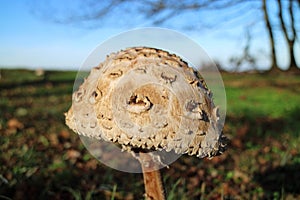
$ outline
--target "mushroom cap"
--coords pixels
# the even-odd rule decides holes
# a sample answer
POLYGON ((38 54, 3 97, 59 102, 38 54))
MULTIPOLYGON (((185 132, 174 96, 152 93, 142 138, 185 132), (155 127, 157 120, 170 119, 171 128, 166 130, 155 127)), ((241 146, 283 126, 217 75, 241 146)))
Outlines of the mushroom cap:
POLYGON ((106 60, 93 69, 73 96, 72 106, 66 114, 66 123, 74 132, 88 137, 120 144, 123 149, 130 151, 137 149, 174 151, 179 154, 195 155, 199 157, 212 157, 224 151, 224 138, 222 134, 222 126, 219 119, 218 108, 214 105, 211 93, 199 73, 192 68, 178 56, 159 49, 144 47, 133 47, 108 55, 106 60))

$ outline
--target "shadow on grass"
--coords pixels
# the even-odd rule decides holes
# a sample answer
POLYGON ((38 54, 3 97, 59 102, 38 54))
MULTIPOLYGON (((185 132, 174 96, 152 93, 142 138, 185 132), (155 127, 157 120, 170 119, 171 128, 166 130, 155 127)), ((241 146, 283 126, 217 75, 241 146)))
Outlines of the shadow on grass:
POLYGON ((300 122, 299 124, 300 118, 300 106, 298 106, 298 107, 292 110, 291 112, 287 113, 286 121, 287 125, 290 129, 294 131, 293 135, 299 136, 300 134, 300 122))
POLYGON ((270 197, 274 197, 275 194, 279 194, 282 198, 287 193, 296 195, 300 194, 300 181, 299 183, 300 177, 300 163, 296 163, 296 164, 281 166, 275 168, 267 169, 265 172, 261 173, 255 173, 254 176, 254 181, 258 182, 264 189, 270 197))
MULTIPOLYGON (((286 112, 285 115, 279 118, 271 118, 267 116, 262 116, 258 113, 249 111, 243 116, 238 117, 234 116, 229 116, 227 121, 233 126, 237 127, 234 137, 232 141, 241 140, 243 144, 250 141, 253 146, 258 145, 260 153, 264 146, 273 146, 273 142, 279 141, 277 144, 285 143, 286 146, 290 146, 295 143, 291 140, 300 138, 300 107, 298 106, 291 110, 286 112), (290 135, 290 141, 283 141, 281 136, 286 135, 286 134, 290 135)), ((291 156, 291 163, 281 166, 270 165, 267 169, 259 170, 253 174, 253 181, 259 184, 264 190, 264 198, 269 199, 283 199, 288 195, 300 195, 300 154, 298 153, 291 156)), ((244 145, 240 148, 246 149, 252 148, 244 145)), ((266 161, 268 162, 274 162, 273 157, 266 161)), ((287 151, 289 150, 281 149, 281 151, 287 151)), ((283 149, 283 146, 278 147, 283 149)))
POLYGON ((248 110, 243 111, 245 114, 241 116, 227 116, 226 123, 230 124, 235 127, 243 127, 247 126, 247 134, 245 134, 245 139, 249 140, 256 139, 253 137, 257 136, 261 137, 268 136, 276 137, 281 135, 284 133, 292 134, 290 135, 297 137, 300 135, 300 106, 299 106, 289 111, 286 111, 285 116, 278 118, 272 118, 263 113, 259 113, 248 110))
MULTIPOLYGON (((123 179, 124 173, 104 168, 100 168, 89 171, 65 168, 58 172, 51 172, 47 175, 38 173, 29 178, 24 177, 19 180, 13 185, 1 185, 0 181, 0 199, 24 199, 25 197, 29 200, 40 199, 61 199, 68 200, 79 199, 77 200, 86 199, 112 199, 113 194, 112 191, 113 190, 112 185, 118 185, 118 195, 121 196, 126 195, 136 187, 132 186, 126 186, 127 182, 122 181, 123 179)), ((142 184, 134 184, 139 186, 136 199, 142 195, 142 184)), ((132 180, 137 181, 139 177, 132 177, 135 175, 129 174, 124 174, 132 180)))

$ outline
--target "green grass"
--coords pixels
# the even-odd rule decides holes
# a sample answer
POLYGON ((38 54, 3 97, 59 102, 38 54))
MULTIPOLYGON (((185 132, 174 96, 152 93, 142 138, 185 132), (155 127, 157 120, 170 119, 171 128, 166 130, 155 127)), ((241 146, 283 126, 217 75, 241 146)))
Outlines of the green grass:
MULTIPOLYGON (((235 115, 240 116, 249 113, 249 115, 254 116, 277 118, 288 115, 296 109, 299 109, 300 95, 296 95, 300 93, 299 82, 299 76, 298 79, 298 85, 295 85, 296 80, 294 76, 292 82, 294 86, 290 87, 286 86, 286 84, 280 85, 283 81, 287 82, 291 80, 286 80, 287 77, 282 76, 275 79, 268 80, 267 77, 256 76, 255 80, 254 78, 247 80, 247 75, 240 75, 238 84, 234 84, 234 82, 230 82, 230 79, 225 80, 227 99, 228 105, 227 110, 229 115, 235 115)), ((249 76, 255 76, 254 74, 249 76)))
MULTIPOLYGON (((0 199, 21 199, 25 196, 32 199, 143 199, 144 192, 142 175, 124 173, 109 168, 95 160, 85 149, 78 136, 65 126, 63 113, 67 111, 71 104, 71 95, 76 72, 48 71, 45 76, 37 76, 33 71, 25 70, 9 70, 1 69, 0 88, 1 92, 0 105, 0 199), (72 152, 76 152, 79 156, 72 157, 72 152)), ((169 169, 164 168, 162 172, 169 200, 176 199, 299 199, 300 161, 299 133, 300 127, 300 105, 300 77, 296 76, 283 74, 276 76, 257 74, 234 74, 224 73, 223 77, 227 95, 227 116, 224 131, 231 141, 228 151, 224 154, 211 160, 183 156, 171 165, 169 169)))

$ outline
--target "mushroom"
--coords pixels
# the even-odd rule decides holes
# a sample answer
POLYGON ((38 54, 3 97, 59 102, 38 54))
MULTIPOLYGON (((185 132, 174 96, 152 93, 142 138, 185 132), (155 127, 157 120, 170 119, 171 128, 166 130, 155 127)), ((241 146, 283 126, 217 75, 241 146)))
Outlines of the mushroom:
POLYGON ((154 151, 173 151, 178 154, 194 155, 200 158, 216 156, 225 150, 225 138, 222 133, 222 126, 219 118, 218 107, 214 105, 211 92, 207 87, 201 75, 179 57, 166 51, 158 49, 145 47, 133 47, 108 55, 106 60, 93 69, 78 90, 74 92, 72 106, 66 114, 66 123, 75 133, 99 140, 110 141, 120 145, 122 149, 133 153, 140 162, 142 167, 147 199, 164 199, 164 194, 159 172, 159 167, 164 164, 160 156, 153 154, 154 151))

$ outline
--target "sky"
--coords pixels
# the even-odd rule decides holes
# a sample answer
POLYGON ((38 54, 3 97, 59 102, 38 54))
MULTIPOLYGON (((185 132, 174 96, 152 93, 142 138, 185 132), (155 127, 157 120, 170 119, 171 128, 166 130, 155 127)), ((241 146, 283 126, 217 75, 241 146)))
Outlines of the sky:
MULTIPOLYGON (((25 68, 34 69, 38 68, 67 70, 70 69, 78 69, 95 48, 112 37, 128 30, 145 26, 143 23, 128 27, 124 27, 104 26, 100 28, 87 29, 83 27, 71 25, 55 23, 33 14, 32 11, 32 2, 28 0, 22 1, 0 1, 0 6, 1 10, 0 17, 0 25, 1 29, 0 36, 0 68, 25 68)), ((242 53, 242 46, 245 45, 245 30, 240 27, 223 30, 198 30, 193 32, 180 29, 176 30, 187 36, 201 46, 211 58, 221 63, 230 67, 228 63, 229 58, 234 55, 236 56, 242 53)), ((252 44, 252 48, 255 54, 258 58, 258 64, 263 70, 269 65, 268 56, 267 38, 264 31, 260 30, 255 32, 256 36, 252 44)), ((287 58, 284 52, 280 56, 280 65, 285 66, 287 62, 287 58)), ((120 16, 115 15, 116 19, 120 16)), ((56 1, 57 3, 62 1, 56 1)))

